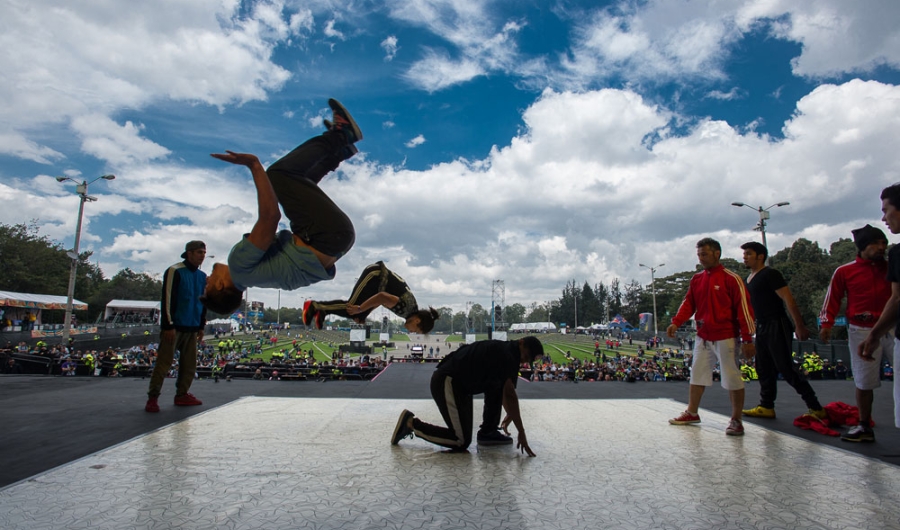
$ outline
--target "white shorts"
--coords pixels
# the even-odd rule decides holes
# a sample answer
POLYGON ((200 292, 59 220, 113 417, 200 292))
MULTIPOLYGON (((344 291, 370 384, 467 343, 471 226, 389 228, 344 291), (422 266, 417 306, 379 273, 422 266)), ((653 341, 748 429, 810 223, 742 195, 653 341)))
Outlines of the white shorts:
POLYGON ((848 343, 850 351, 851 369, 856 387, 861 390, 872 390, 881 386, 880 376, 882 363, 884 359, 891 361, 893 357, 894 345, 894 339, 890 333, 881 338, 879 345, 873 353, 873 360, 865 360, 858 355, 858 348, 860 343, 867 338, 871 329, 850 324, 848 328, 848 343))
POLYGON ((712 374, 716 361, 720 366, 722 387, 727 390, 740 390, 744 388, 744 383, 742 379, 736 356, 739 346, 737 337, 718 341, 707 341, 699 338, 695 344, 691 369, 690 384, 700 386, 712 386, 712 374))

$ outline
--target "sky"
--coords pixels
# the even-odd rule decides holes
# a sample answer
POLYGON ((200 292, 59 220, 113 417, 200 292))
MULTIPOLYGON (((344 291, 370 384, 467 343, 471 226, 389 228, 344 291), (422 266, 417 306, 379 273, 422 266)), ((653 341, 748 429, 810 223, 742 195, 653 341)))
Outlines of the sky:
POLYGON ((96 202, 86 203, 80 246, 109 278, 124 267, 160 277, 193 238, 207 242, 207 273, 255 223, 256 196, 248 170, 209 157, 226 149, 257 154, 266 166, 322 129, 329 96, 343 102, 365 134, 358 152, 320 185, 349 216, 358 231, 354 248, 337 262, 337 278, 291 292, 250 288, 249 299, 299 308, 304 300, 346 297, 364 266, 381 259, 408 281, 420 304, 463 310, 468 301, 491 307, 493 281, 503 280, 505 302, 526 305, 558 299, 567 282, 650 282, 649 264, 659 277, 695 268, 695 241, 708 235, 722 242, 724 257, 740 258, 740 243, 760 239, 757 211, 731 205, 737 201, 762 209, 786 200, 790 205, 772 208, 766 235, 772 254, 803 237, 827 245, 868 223, 882 228, 879 191, 900 179, 900 3, 895 0, 732 0, 599 1, 479 0, 165 0, 123 3, 116 0, 0 0, 0 223, 34 223, 42 234, 70 248, 74 245, 79 200, 73 182, 56 182, 59 175, 87 181, 96 202), (108 173, 117 179, 91 181, 108 173))

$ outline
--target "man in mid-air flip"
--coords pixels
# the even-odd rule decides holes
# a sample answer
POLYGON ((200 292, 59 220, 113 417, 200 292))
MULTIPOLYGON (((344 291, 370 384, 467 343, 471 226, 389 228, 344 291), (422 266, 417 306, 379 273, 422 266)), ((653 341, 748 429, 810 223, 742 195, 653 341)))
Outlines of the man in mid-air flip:
POLYGON ((357 152, 354 144, 363 138, 361 131, 347 110, 337 100, 329 99, 328 103, 333 113, 333 121, 325 121, 327 132, 306 141, 265 170, 256 155, 229 151, 224 154, 211 154, 215 158, 249 168, 256 186, 258 202, 258 218, 250 233, 245 235, 230 251, 226 264, 216 263, 207 281, 207 287, 201 300, 211 310, 221 314, 231 313, 239 307, 244 291, 250 286, 291 290, 335 277, 335 262, 350 250, 355 241, 355 231, 349 218, 318 186, 319 180, 357 152), (290 228, 276 233, 281 216, 279 204, 290 221, 290 228))

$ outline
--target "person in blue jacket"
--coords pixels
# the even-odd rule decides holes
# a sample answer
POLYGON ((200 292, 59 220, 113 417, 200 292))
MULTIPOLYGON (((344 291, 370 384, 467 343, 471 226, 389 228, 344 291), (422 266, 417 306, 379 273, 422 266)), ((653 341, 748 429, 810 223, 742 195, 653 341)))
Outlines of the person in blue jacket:
POLYGON ((196 372, 198 342, 202 341, 206 320, 206 309, 199 299, 206 289, 207 276, 200 268, 206 256, 206 244, 201 241, 191 241, 186 244, 185 251, 181 256, 185 260, 169 267, 164 273, 160 317, 161 334, 157 358, 150 380, 147 402, 144 409, 148 412, 160 412, 158 400, 166 376, 173 363, 175 350, 180 351, 174 401, 175 406, 190 406, 203 405, 201 401, 189 392, 196 372))

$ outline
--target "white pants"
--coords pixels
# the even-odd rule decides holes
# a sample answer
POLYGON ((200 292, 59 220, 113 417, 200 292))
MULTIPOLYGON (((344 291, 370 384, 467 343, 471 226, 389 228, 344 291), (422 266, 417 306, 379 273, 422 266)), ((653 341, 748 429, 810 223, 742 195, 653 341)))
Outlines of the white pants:
POLYGON ((718 341, 707 341, 699 338, 695 344, 691 369, 690 384, 701 386, 712 386, 712 374, 716 361, 720 366, 722 387, 727 390, 740 390, 744 388, 744 383, 737 363, 736 354, 739 348, 737 337, 718 341))
POLYGON ((861 390, 872 390, 881 386, 880 375, 884 359, 892 361, 895 341, 889 333, 885 335, 879 340, 879 345, 873 353, 873 360, 862 359, 858 354, 858 345, 867 338, 871 329, 850 324, 848 328, 848 343, 850 351, 851 370, 856 387, 861 390))

